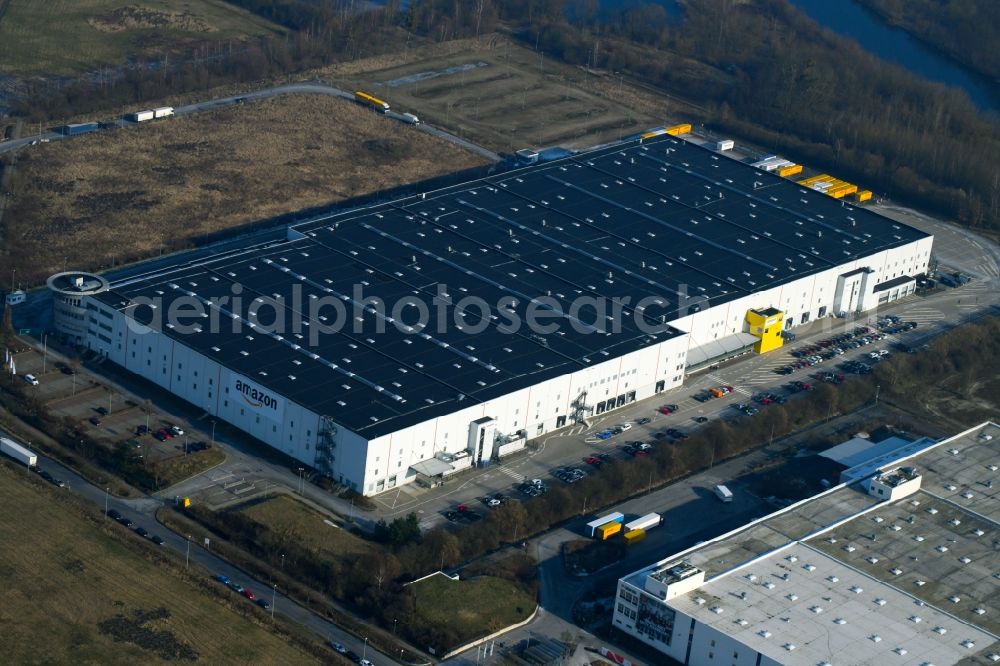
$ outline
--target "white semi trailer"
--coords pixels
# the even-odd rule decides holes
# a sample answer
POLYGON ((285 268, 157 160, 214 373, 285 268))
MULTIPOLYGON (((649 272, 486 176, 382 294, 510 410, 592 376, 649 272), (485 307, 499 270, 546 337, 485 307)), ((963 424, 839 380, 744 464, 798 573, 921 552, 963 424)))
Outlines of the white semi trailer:
POLYGON ((29 467, 37 466, 37 455, 25 447, 5 437, 0 437, 0 452, 1 452, 29 467))

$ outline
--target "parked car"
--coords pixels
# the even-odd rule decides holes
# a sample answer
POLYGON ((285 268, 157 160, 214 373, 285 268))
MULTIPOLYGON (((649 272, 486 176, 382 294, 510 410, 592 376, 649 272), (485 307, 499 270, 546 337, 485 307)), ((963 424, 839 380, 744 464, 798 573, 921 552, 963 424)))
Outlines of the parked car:
POLYGON ((224 584, 228 586, 233 582, 226 576, 222 574, 217 574, 214 578, 215 580, 224 584))
POLYGON ((639 425, 645 425, 651 422, 651 419, 647 417, 643 417, 636 420, 636 424, 639 425))
POLYGON ((253 591, 249 588, 242 588, 241 594, 249 600, 252 601, 258 600, 253 591))
POLYGON ((136 427, 136 433, 139 437, 147 434, 151 431, 147 426, 143 424, 136 427))
POLYGON ((99 426, 103 423, 102 422, 100 418, 96 416, 94 416, 89 419, 90 423, 95 426, 99 426))
POLYGON ((135 528, 135 533, 139 536, 144 538, 148 536, 148 531, 144 528, 140 526, 135 528))
POLYGON ((102 406, 96 408, 95 411, 102 416, 106 416, 108 413, 108 409, 102 406))
POLYGON ((150 537, 150 539, 154 544, 159 545, 163 545, 165 540, 161 537, 157 535, 154 535, 150 537))
POLYGON ((260 607, 266 610, 270 608, 271 604, 266 600, 262 598, 258 598, 255 603, 260 607))
POLYGON ((26 374, 23 379, 28 383, 33 386, 38 386, 39 382, 37 378, 32 374, 26 374))
POLYGON ((170 432, 175 436, 184 436, 184 430, 176 425, 171 425, 170 428, 170 432))
POLYGON ((345 646, 339 642, 331 641, 327 644, 339 654, 346 654, 347 650, 345 646))
POLYGON ((130 528, 134 527, 134 522, 123 516, 117 519, 117 521, 126 528, 130 528))
POLYGON ((121 515, 118 511, 111 509, 113 510, 108 511, 107 516, 111 519, 116 521, 122 518, 122 513, 121 515))
POLYGON ((695 422, 702 424, 708 422, 708 418, 704 416, 698 416, 694 418, 695 422))

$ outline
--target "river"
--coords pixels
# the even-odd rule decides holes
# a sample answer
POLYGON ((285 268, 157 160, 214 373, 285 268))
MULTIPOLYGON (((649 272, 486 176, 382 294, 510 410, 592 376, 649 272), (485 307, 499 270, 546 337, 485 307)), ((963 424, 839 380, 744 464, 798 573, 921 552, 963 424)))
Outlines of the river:
POLYGON ((925 45, 904 31, 890 26, 879 17, 851 0, 788 0, 791 4, 801 10, 819 24, 841 35, 854 39, 865 49, 881 58, 899 65, 919 76, 964 90, 978 107, 995 113, 1000 112, 1000 103, 988 79, 971 71, 944 55, 925 45))

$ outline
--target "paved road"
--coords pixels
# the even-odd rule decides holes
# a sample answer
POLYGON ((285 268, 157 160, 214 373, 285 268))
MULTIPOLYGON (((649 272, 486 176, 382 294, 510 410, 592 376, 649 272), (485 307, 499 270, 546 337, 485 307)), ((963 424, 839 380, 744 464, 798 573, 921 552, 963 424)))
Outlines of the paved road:
MULTIPOLYGON (((174 108, 174 115, 180 117, 240 104, 250 101, 264 99, 289 94, 319 94, 337 97, 354 102, 353 92, 348 92, 322 82, 306 82, 281 85, 232 96, 216 98, 174 108)), ((448 132, 421 122, 412 128, 438 137, 479 155, 490 161, 496 162, 501 159, 499 155, 448 132)), ((0 143, 0 154, 6 153, 43 142, 68 140, 75 137, 65 136, 57 132, 47 130, 40 133, 0 143)), ((112 131, 118 129, 140 129, 148 123, 134 123, 118 118, 104 123, 110 126, 98 131, 112 131)), ((386 115, 408 125, 401 114, 390 110, 386 115)), ((167 119, 147 122, 171 122, 167 119)))
POLYGON ((234 581, 254 590, 258 596, 270 601, 274 598, 274 611, 311 630, 325 640, 336 640, 359 654, 365 653, 378 664, 384 663, 403 664, 379 652, 356 637, 288 598, 269 583, 251 577, 241 570, 216 555, 201 544, 178 535, 161 525, 155 518, 156 512, 164 503, 156 498, 121 499, 108 494, 106 490, 95 486, 58 462, 39 456, 39 468, 66 482, 66 492, 75 492, 103 510, 115 510, 133 521, 137 527, 144 527, 151 535, 160 535, 164 540, 163 547, 172 549, 178 554, 216 574, 224 574, 234 581))

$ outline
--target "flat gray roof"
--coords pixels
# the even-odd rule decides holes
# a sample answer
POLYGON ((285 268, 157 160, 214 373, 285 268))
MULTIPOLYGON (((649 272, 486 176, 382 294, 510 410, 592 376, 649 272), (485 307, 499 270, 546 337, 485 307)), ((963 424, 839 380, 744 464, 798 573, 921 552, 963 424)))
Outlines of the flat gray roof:
POLYGON ((921 664, 992 663, 1000 659, 1000 521, 1000 426, 989 423, 935 444, 927 442, 921 453, 906 449, 907 459, 886 464, 887 468, 914 467, 921 476, 921 490, 895 502, 877 501, 856 484, 838 487, 715 540, 681 553, 623 579, 641 589, 646 575, 680 558, 706 571, 706 584, 667 603, 784 664, 921 664))
MULTIPOLYGON (((372 438, 683 335, 665 324, 676 318, 927 237, 923 232, 674 137, 666 136, 642 142, 632 141, 434 191, 354 210, 334 211, 293 227, 297 239, 263 248, 249 248, 191 264, 181 255, 173 267, 116 285, 99 299, 122 311, 133 298, 159 298, 165 313, 175 298, 193 295, 205 302, 231 296, 237 285, 243 297, 243 318, 258 297, 294 303, 296 287, 305 298, 350 298, 356 286, 389 306, 411 298, 435 303, 437 285, 447 285, 446 322, 460 310, 471 328, 485 322, 484 331, 468 335, 452 325, 427 337, 397 330, 368 309, 358 312, 360 327, 349 326, 303 351, 309 331, 274 336, 162 330, 183 344, 363 436, 372 438), (553 335, 502 331, 508 318, 497 304, 512 299, 523 322, 529 307, 544 296, 561 327, 553 335), (570 316, 579 297, 625 304, 620 333, 595 332, 595 315, 570 316), (656 333, 636 323, 636 304, 648 297, 658 302, 638 312, 639 321, 662 326, 656 333), (466 297, 480 297, 489 311, 460 305, 466 297), (590 324, 574 331, 571 320, 590 324)), ((154 314, 133 308, 129 314, 146 323, 154 314)))

